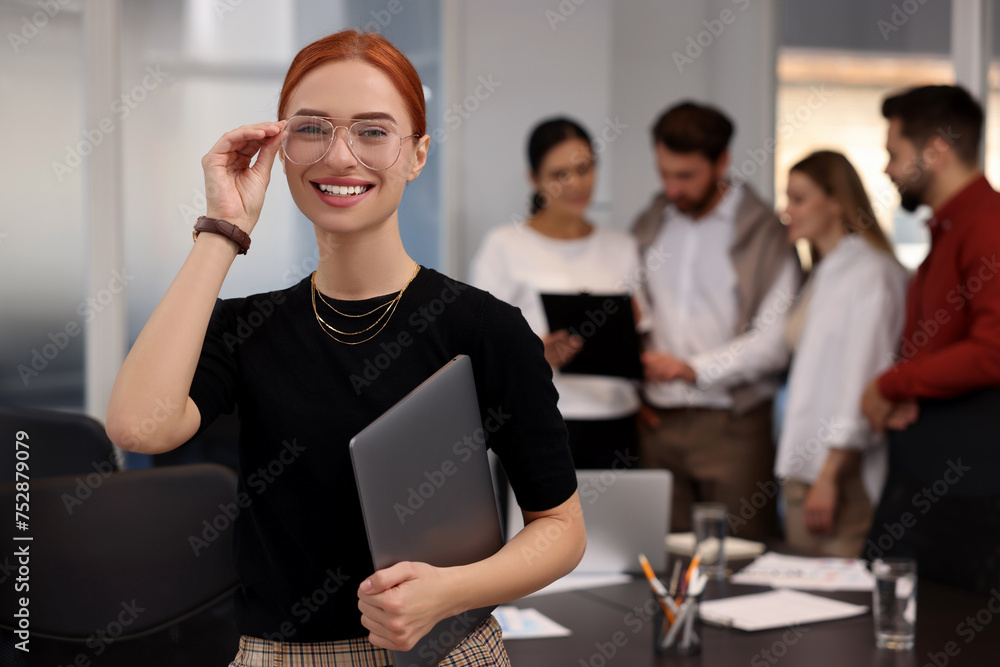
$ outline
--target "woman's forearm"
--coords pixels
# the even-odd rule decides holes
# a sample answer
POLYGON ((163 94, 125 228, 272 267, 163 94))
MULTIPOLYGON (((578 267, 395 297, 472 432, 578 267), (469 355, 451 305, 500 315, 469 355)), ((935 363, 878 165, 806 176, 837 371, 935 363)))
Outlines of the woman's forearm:
POLYGON ((861 451, 856 449, 830 448, 819 475, 819 479, 825 479, 840 484, 846 474, 852 470, 860 462, 861 451))
POLYGON ((126 450, 147 453, 158 453, 175 448, 193 436, 200 423, 200 415, 188 396, 212 312, 226 275, 236 255, 236 244, 220 235, 204 233, 199 236, 186 261, 145 325, 123 364, 114 384, 107 412, 106 425, 109 436, 116 445, 126 450), (142 426, 155 423, 154 429, 142 426))
POLYGON ((582 558, 586 545, 586 537, 579 497, 575 492, 569 499, 549 512, 525 513, 527 522, 523 530, 512 539, 494 556, 470 565, 452 568, 450 583, 456 603, 456 613, 470 609, 508 602, 533 592, 572 571, 582 558))

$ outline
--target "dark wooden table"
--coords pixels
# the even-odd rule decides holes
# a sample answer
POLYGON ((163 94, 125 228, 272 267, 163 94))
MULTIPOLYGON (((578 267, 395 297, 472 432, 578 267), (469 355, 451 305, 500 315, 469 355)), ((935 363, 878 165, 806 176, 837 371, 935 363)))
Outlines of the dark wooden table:
MULTIPOLYGON (((752 667, 786 666, 891 667, 1000 666, 1000 589, 991 596, 978 595, 924 581, 918 583, 918 617, 915 649, 903 653, 875 648, 872 612, 853 618, 752 633, 700 625, 703 648, 699 655, 686 657, 654 655, 651 594, 644 578, 627 584, 534 597, 516 602, 516 606, 536 609, 573 631, 571 637, 528 640, 507 640, 506 645, 513 667, 603 667, 610 665, 641 667, 648 665, 694 665, 714 667, 745 665, 752 667)), ((704 593, 707 599, 769 590, 764 588, 714 581, 704 593)), ((853 603, 871 606, 871 593, 816 593, 853 603)))

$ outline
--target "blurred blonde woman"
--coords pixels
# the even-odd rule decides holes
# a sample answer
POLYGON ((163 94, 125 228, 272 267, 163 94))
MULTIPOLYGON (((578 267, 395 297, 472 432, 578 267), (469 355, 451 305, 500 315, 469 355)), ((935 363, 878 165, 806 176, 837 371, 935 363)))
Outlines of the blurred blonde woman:
POLYGON ((858 174, 846 157, 834 151, 817 151, 791 167, 787 188, 788 204, 785 213, 790 241, 808 240, 815 264, 786 323, 786 342, 792 355, 786 409, 775 465, 776 476, 784 482, 786 539, 794 546, 831 556, 856 557, 862 550, 886 475, 886 447, 883 436, 872 430, 860 409, 862 392, 869 381, 891 365, 903 327, 907 275, 894 256, 891 245, 880 228, 858 174))

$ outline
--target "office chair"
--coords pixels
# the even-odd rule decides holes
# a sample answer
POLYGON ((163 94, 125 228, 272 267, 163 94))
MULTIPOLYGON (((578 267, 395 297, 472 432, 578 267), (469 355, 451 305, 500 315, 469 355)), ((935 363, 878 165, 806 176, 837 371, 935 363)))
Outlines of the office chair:
MULTIPOLYGON (((66 664, 121 665, 226 665, 237 652, 239 636, 231 617, 231 594, 239 583, 231 563, 231 528, 240 507, 236 504, 236 474, 221 466, 204 464, 113 473, 81 503, 66 502, 76 492, 77 476, 31 480, 27 530, 19 531, 14 516, 0 524, 0 661, 4 665, 66 664), (29 598, 30 654, 15 650, 21 596, 29 598), (22 548, 28 550, 29 591, 17 593, 13 584, 20 573, 22 548), (32 541, 15 540, 29 535, 32 541)), ((14 483, 0 484, 0 506, 14 510, 18 492, 14 483)))
MULTIPOLYGON (((100 423, 84 414, 22 407, 0 406, 0 432, 7 441, 13 440, 19 431, 24 431, 28 437, 24 442, 30 447, 30 479, 68 475, 86 476, 96 473, 102 478, 119 469, 114 448, 100 423)), ((12 447, 10 453, 0 458, 0 482, 15 481, 15 455, 12 447)), ((8 451, 6 441, 4 451, 8 451)))

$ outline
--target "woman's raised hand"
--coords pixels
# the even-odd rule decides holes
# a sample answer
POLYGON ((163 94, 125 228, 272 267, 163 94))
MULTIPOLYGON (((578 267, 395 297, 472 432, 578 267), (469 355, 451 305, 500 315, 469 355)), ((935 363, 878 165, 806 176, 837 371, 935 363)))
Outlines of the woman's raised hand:
POLYGON ((242 126, 223 135, 203 158, 202 163, 205 174, 207 216, 226 220, 236 225, 249 234, 259 218, 274 159, 280 146, 280 139, 284 121, 260 123, 242 126), (250 167, 253 156, 257 154, 257 161, 250 167))

